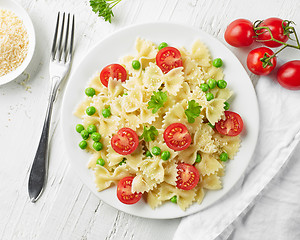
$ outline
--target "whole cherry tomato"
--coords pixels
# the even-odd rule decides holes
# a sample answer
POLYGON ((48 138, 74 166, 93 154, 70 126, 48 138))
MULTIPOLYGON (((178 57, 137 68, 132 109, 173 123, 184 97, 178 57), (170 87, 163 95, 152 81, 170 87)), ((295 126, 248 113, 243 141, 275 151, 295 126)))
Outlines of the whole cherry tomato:
POLYGON ((277 73, 277 79, 279 83, 279 84, 288 89, 293 90, 300 90, 300 60, 295 60, 286 63, 280 67, 277 73))
MULTIPOLYGON (((282 27, 287 25, 287 23, 283 23, 283 20, 279 18, 268 18, 260 23, 257 27, 268 27, 270 30, 273 36, 273 38, 277 40, 282 42, 286 42, 288 39, 288 32, 285 32, 284 28, 282 27)), ((261 29, 256 31, 257 35, 258 35, 257 40, 260 41, 264 40, 263 41, 262 43, 266 46, 271 47, 278 47, 282 45, 282 44, 275 41, 264 41, 271 39, 270 32, 266 29, 261 29)))
POLYGON ((274 54, 272 50, 268 48, 264 47, 260 47, 260 48, 253 49, 248 55, 247 60, 247 65, 249 70, 253 73, 257 75, 266 75, 270 73, 276 66, 277 61, 276 57, 274 57, 270 60, 271 64, 264 67, 263 65, 262 58, 266 56, 269 57, 274 54))
POLYGON ((251 45, 253 43, 255 35, 256 35, 253 28, 253 25, 249 20, 245 19, 238 19, 230 23, 225 32, 224 36, 227 43, 235 47, 243 47, 251 45))

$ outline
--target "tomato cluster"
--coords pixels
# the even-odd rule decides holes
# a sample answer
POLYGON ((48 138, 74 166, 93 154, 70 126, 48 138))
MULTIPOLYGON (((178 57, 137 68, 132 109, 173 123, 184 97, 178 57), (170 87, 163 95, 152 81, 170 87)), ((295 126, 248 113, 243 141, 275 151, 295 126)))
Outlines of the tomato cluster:
MULTIPOLYGON (((243 47, 250 46, 255 41, 260 42, 267 47, 261 47, 254 49, 248 54, 247 61, 247 68, 253 73, 257 75, 267 75, 273 71, 276 66, 277 62, 276 54, 288 46, 300 49, 300 46, 298 42, 298 46, 293 46, 286 43, 288 40, 290 34, 296 34, 294 28, 288 25, 293 22, 272 17, 274 18, 269 18, 263 21, 257 21, 253 24, 248 19, 237 19, 229 24, 225 32, 224 37, 227 43, 235 47, 243 47), (275 53, 269 48, 282 47, 280 50, 275 53)), ((280 84, 287 89, 298 90, 300 89, 300 60, 292 61, 285 64, 277 71, 277 79, 280 84)))

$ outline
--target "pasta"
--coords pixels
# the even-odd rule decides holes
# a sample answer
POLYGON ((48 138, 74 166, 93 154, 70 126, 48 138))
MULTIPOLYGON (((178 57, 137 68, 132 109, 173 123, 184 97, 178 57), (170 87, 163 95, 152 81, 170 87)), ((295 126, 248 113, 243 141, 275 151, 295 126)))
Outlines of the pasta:
POLYGON ((222 68, 213 67, 209 49, 199 39, 193 44, 190 51, 184 48, 179 48, 182 64, 164 72, 156 62, 156 57, 159 51, 157 45, 148 40, 137 38, 135 45, 136 54, 122 57, 119 61, 127 71, 127 78, 122 82, 113 77, 109 78, 107 88, 102 84, 97 73, 90 79, 88 87, 93 88, 96 92, 91 96, 87 96, 77 107, 74 114, 81 119, 84 129, 88 129, 91 124, 97 128, 97 132, 101 135, 100 148, 94 148, 95 141, 87 138, 87 151, 92 154, 88 167, 94 171, 96 184, 99 192, 117 183, 125 177, 132 176, 131 193, 145 193, 147 202, 153 209, 172 198, 183 211, 196 201, 200 205, 207 190, 217 190, 222 188, 222 177, 225 173, 225 164, 220 157, 223 152, 232 160, 240 148, 240 137, 222 135, 213 128, 216 123, 225 118, 224 111, 225 102, 234 94, 229 88, 213 87, 209 92, 213 94, 214 99, 208 99, 204 90, 200 88, 201 84, 207 83, 209 79, 221 80, 224 76, 222 68), (189 145, 185 149, 177 150, 171 147, 165 136, 166 128, 175 123, 179 123, 185 126, 191 139, 189 145), (139 138, 136 148, 129 154, 121 154, 113 144, 115 136, 119 134, 119 130, 124 128, 131 129, 139 138), (186 190, 179 188, 180 174, 179 165, 194 166, 199 175, 196 184, 192 189, 186 190), (89 115, 85 109, 95 107, 95 113, 89 115), (140 67, 137 69, 133 66, 132 61, 138 61, 140 67), (108 109, 110 116, 103 114, 103 109, 108 109), (156 109, 156 105, 163 99, 163 103, 156 109), (158 153, 154 152, 154 148, 158 149, 158 153), (155 100, 156 94, 160 97, 155 100), (153 101, 154 107, 149 103, 153 101))

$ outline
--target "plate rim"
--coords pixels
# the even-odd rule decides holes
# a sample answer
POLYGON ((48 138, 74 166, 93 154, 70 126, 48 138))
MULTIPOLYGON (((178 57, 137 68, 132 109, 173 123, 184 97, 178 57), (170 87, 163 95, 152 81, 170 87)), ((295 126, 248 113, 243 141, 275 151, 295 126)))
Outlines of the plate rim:
MULTIPOLYGON (((191 211, 187 211, 191 206, 196 204, 195 202, 189 207, 184 212, 178 207, 181 211, 181 214, 166 216, 146 216, 142 214, 131 211, 127 209, 122 209, 115 206, 100 197, 94 183, 94 188, 92 189, 85 179, 82 176, 78 168, 76 168, 74 163, 70 163, 71 169, 75 170, 76 174, 80 177, 81 180, 97 198, 114 208, 123 212, 140 217, 152 219, 173 219, 182 217, 190 215, 196 213, 212 206, 217 203, 228 194, 243 176, 247 167, 253 156, 257 143, 260 124, 259 123, 260 115, 259 111, 257 95, 252 82, 244 67, 234 53, 222 42, 217 38, 201 29, 197 29, 196 27, 186 25, 181 23, 160 21, 155 21, 129 25, 109 34, 104 38, 100 40, 92 46, 82 58, 75 68, 71 75, 69 80, 66 86, 63 98, 61 111, 62 119, 60 123, 61 127, 61 131, 64 132, 65 113, 64 112, 67 91, 71 82, 79 68, 90 54, 104 42, 115 35, 121 34, 131 29, 142 27, 149 25, 162 24, 175 26, 179 26, 190 30, 199 34, 208 36, 216 41, 230 52, 232 57, 238 62, 242 70, 247 77, 250 83, 252 93, 255 97, 255 102, 251 104, 253 104, 256 111, 256 120, 255 125, 257 126, 257 130, 254 133, 254 144, 252 144, 251 155, 248 159, 249 159, 242 172, 235 183, 233 183, 227 191, 211 203, 203 208, 191 211)), ((65 149, 68 149, 66 145, 66 136, 64 133, 63 136, 65 149)), ((71 162, 70 155, 67 150, 66 153, 70 162, 71 162)), ((152 212, 159 210, 160 206, 159 206, 152 212)), ((86 82, 87 85, 87 81, 93 76, 89 76, 86 82)), ((109 187, 106 191, 113 187, 109 187)), ((90 169, 91 175, 93 172, 90 169)), ((77 104, 80 102, 78 100, 77 104)))

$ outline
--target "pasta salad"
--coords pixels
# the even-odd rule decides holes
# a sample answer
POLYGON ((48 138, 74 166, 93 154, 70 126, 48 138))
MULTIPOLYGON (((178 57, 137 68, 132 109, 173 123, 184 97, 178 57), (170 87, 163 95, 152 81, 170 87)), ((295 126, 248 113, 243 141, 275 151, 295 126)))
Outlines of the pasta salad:
POLYGON ((113 185, 117 185, 117 197, 123 204, 133 204, 137 202, 144 196, 148 204, 154 209, 166 201, 176 202, 183 211, 194 202, 201 204, 206 191, 222 189, 221 177, 225 174, 225 164, 229 159, 233 159, 240 146, 240 134, 243 128, 242 118, 236 113, 229 110, 230 106, 227 100, 234 94, 227 86, 227 82, 223 79, 222 62, 220 58, 212 59, 208 48, 199 40, 194 42, 190 50, 172 47, 163 42, 159 46, 148 40, 137 38, 135 44, 136 54, 122 57, 119 64, 109 64, 92 77, 85 91, 85 99, 79 104, 74 113, 82 122, 76 126, 76 131, 81 134, 83 139, 79 144, 80 148, 85 149, 92 154, 88 167, 94 171, 96 187, 101 191, 113 185))

